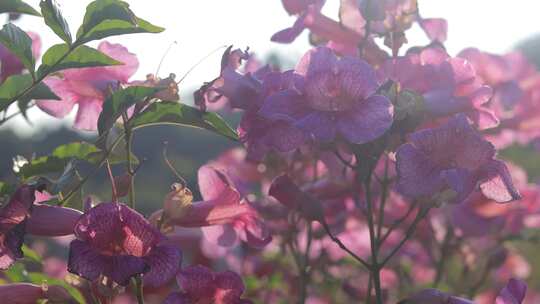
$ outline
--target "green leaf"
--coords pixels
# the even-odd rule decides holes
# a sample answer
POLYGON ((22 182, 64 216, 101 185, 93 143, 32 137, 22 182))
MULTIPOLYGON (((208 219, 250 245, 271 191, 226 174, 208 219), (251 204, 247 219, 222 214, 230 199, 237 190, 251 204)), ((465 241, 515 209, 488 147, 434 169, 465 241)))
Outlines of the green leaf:
POLYGON ((108 131, 114 124, 119 117, 129 108, 139 102, 153 95, 162 89, 160 88, 147 87, 137 86, 132 86, 115 92, 106 99, 103 105, 103 109, 98 120, 98 130, 100 135, 108 131))
POLYGON ((36 252, 27 246, 23 244, 22 247, 22 251, 24 255, 24 257, 31 261, 38 263, 42 263, 42 259, 40 255, 36 252))
POLYGON ((15 192, 15 188, 11 185, 4 182, 0 182, 0 198, 4 196, 10 196, 15 192))
POLYGON ((44 99, 59 100, 61 99, 57 96, 42 82, 34 86, 34 88, 24 94, 23 94, 28 88, 32 86, 33 81, 31 76, 27 73, 22 75, 13 75, 6 79, 0 86, 0 111, 4 110, 19 97, 19 99, 27 100, 38 99, 44 99))
POLYGON ((70 50, 70 46, 66 44, 57 44, 48 49, 43 56, 41 65, 38 70, 38 75, 41 76, 65 69, 102 66, 121 65, 122 63, 112 58, 93 48, 82 45, 77 47, 66 56, 66 55, 70 50))
POLYGON ((130 121, 130 126, 135 129, 147 126, 156 125, 171 124, 206 129, 236 141, 238 140, 238 135, 218 114, 209 112, 203 112, 196 108, 182 104, 173 102, 161 102, 154 103, 136 117, 130 121))
POLYGON ((62 15, 60 10, 55 0, 42 0, 40 3, 41 11, 43 15, 46 24, 63 40, 67 43, 71 45, 72 38, 68 23, 62 15))
POLYGON ((78 289, 71 285, 66 282, 66 281, 50 277, 44 274, 35 272, 29 272, 28 275, 29 281, 37 285, 40 285, 44 283, 48 285, 54 285, 61 286, 66 289, 73 299, 78 303, 85 304, 86 302, 84 297, 78 289))
POLYGON ((0 43, 2 44, 14 54, 30 72, 33 75, 35 67, 35 60, 33 56, 32 49, 32 39, 22 30, 18 27, 11 23, 8 23, 3 26, 2 30, 0 30, 0 43))
POLYGON ((164 31, 164 28, 156 26, 141 18, 135 17, 136 24, 134 25, 128 22, 120 20, 106 20, 104 21, 94 28, 86 35, 80 39, 80 43, 85 43, 90 41, 97 40, 112 36, 129 34, 142 33, 159 33, 164 31))
POLYGON ((51 155, 37 158, 22 166, 19 172, 20 176, 24 179, 36 176, 39 176, 51 173, 62 172, 70 161, 74 159, 82 160, 86 160, 92 163, 96 161, 96 155, 102 151, 90 143, 80 142, 74 142, 68 144, 62 145, 54 149, 51 155))
MULTIPOLYGON (((21 178, 25 180, 37 176, 43 176, 48 174, 64 172, 70 161, 75 160, 85 161, 94 164, 98 164, 103 158, 105 152, 90 143, 82 142, 73 142, 56 147, 50 155, 39 157, 23 165, 20 169, 19 174, 21 178)), ((125 161, 124 159, 116 158, 111 153, 110 157, 111 165, 125 161)), ((136 158, 133 159, 137 162, 136 158)))
POLYGON ((37 11, 32 7, 24 2, 20 0, 2 0, 0 3, 0 14, 3 13, 15 13, 32 15, 37 16, 41 16, 39 12, 37 11))
POLYGON ((117 0, 96 0, 87 6, 86 12, 83 23, 77 32, 77 44, 82 44, 94 40, 100 39, 111 36, 135 33, 157 33, 163 31, 164 29, 153 25, 146 21, 135 16, 135 14, 129 9, 129 5, 125 2, 117 0))
POLYGON ((25 282, 27 279, 28 274, 23 263, 19 262, 18 262, 10 266, 8 270, 3 271, 3 274, 12 282, 25 282))

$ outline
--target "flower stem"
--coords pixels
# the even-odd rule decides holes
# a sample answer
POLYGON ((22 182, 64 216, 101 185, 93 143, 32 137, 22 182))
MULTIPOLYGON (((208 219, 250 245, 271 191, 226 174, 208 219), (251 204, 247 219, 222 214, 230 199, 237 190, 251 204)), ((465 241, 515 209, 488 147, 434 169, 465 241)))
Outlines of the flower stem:
POLYGON ((137 302, 139 304, 144 304, 144 300, 142 283, 142 279, 140 275, 134 278, 135 283, 135 287, 137 302))
POLYGON ((406 234, 402 240, 400 242, 382 262, 380 265, 383 266, 392 258, 413 235, 418 225, 427 215, 431 209, 433 207, 430 205, 426 207, 421 207, 413 222, 409 227, 406 232, 406 234))
POLYGON ((129 203, 130 208, 135 209, 135 203, 134 180, 134 176, 135 174, 133 169, 132 158, 132 130, 128 123, 129 121, 128 117, 127 112, 123 112, 122 116, 124 124, 124 128, 126 141, 126 153, 127 171, 130 177, 130 184, 128 197, 129 203))
POLYGON ((323 220, 321 223, 326 233, 332 240, 335 243, 343 250, 349 254, 352 257, 359 262, 368 270, 370 270, 372 266, 367 262, 363 259, 357 255, 345 246, 338 237, 334 236, 329 227, 327 223, 323 220))

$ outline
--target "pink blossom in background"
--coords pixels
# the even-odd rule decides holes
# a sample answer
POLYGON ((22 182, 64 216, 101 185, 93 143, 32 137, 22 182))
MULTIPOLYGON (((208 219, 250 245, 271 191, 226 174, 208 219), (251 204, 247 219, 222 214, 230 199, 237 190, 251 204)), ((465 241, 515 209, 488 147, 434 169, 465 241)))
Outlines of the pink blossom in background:
POLYGON ((103 102, 107 96, 117 89, 119 84, 127 84, 130 78, 136 71, 139 65, 137 57, 120 44, 113 44, 105 41, 99 44, 98 50, 123 64, 115 66, 85 68, 79 69, 70 69, 62 71, 61 76, 53 76, 49 77, 44 81, 61 100, 60 101, 52 100, 42 100, 37 102, 38 107, 45 112, 57 118, 62 118, 69 114, 76 104, 78 107, 74 125, 75 128, 88 131, 93 131, 97 129, 97 120, 102 109, 103 102))

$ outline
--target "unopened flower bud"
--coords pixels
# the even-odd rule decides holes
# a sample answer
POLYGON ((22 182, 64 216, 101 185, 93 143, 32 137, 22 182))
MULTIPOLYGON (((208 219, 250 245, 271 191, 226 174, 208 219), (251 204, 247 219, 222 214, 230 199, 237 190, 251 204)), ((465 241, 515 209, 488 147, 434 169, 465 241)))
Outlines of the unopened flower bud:
POLYGON ((277 199, 281 203, 290 209, 293 210, 299 211, 306 219, 314 221, 319 221, 323 220, 324 216, 323 208, 318 200, 302 190, 292 181, 288 175, 282 175, 276 178, 275 178, 269 190, 269 195, 277 199))
POLYGON ((186 213, 192 205, 193 199, 193 195, 190 189, 179 183, 172 184, 172 191, 168 193, 164 200, 163 211, 163 216, 167 219, 179 219, 186 214, 186 213))
POLYGON ((119 197, 123 197, 127 196, 130 190, 132 177, 130 174, 127 173, 120 176, 115 177, 114 180, 115 185, 117 193, 115 194, 119 197))

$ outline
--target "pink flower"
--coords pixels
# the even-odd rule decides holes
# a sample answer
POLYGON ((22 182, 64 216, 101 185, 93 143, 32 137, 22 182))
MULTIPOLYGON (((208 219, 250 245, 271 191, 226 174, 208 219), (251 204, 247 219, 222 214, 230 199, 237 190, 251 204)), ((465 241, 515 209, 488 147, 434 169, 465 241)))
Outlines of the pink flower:
POLYGON ((241 299, 242 294, 244 293, 245 287, 240 276, 232 271, 227 271, 215 273, 211 270, 203 266, 198 265, 196 266, 191 266, 183 270, 178 274, 177 279, 182 291, 172 293, 165 300, 164 304, 190 304, 194 303, 203 304, 248 304, 253 303, 249 300, 241 299))
MULTIPOLYGON (((19 59, 0 43, 0 84, 7 78, 12 75, 20 74, 25 68, 19 59)), ((41 40, 39 36, 35 33, 31 32, 27 32, 28 36, 32 39, 32 51, 34 58, 38 58, 40 56, 41 44, 41 40)))
POLYGON ((168 219, 172 224, 183 227, 201 227, 206 238, 226 247, 232 246, 236 244, 239 238, 254 247, 261 248, 268 244, 272 239, 266 226, 258 213, 245 198, 244 200, 224 173, 210 166, 203 166, 198 171, 199 188, 204 201, 198 202, 192 202, 180 216, 168 219))
POLYGON ((399 83, 402 88, 412 90, 424 97, 424 104, 425 110, 432 118, 445 117, 458 113, 464 113, 481 129, 494 128, 499 122, 493 111, 485 106, 492 96, 492 89, 488 86, 484 85, 481 78, 477 76, 474 67, 467 61, 461 58, 452 58, 440 47, 430 47, 418 52, 411 52, 405 56, 394 59, 389 59, 379 70, 379 75, 382 80, 390 79, 399 83))
POLYGON ((77 69, 69 69, 62 72, 63 77, 49 77, 44 82, 63 100, 57 101, 47 100, 37 102, 38 107, 47 113, 55 117, 61 118, 70 113, 74 106, 78 106, 74 127, 78 129, 92 131, 97 129, 97 120, 102 110, 102 106, 106 96, 120 84, 124 84, 128 83, 129 78, 134 74, 138 67, 139 63, 135 55, 131 53, 124 47, 118 44, 112 44, 105 41, 99 44, 98 49, 105 54, 123 63, 123 65, 102 67, 97 67, 77 69))

